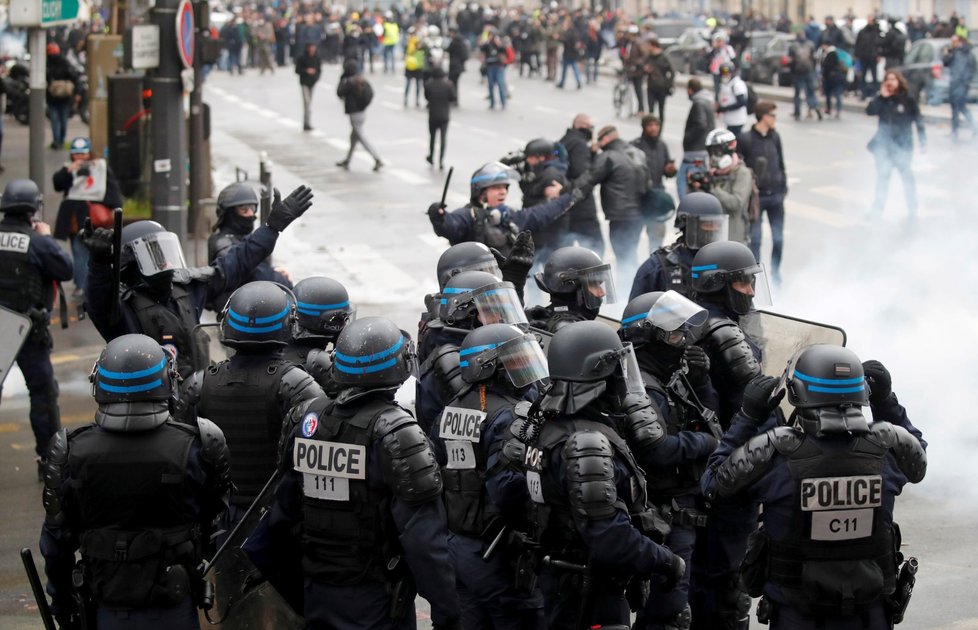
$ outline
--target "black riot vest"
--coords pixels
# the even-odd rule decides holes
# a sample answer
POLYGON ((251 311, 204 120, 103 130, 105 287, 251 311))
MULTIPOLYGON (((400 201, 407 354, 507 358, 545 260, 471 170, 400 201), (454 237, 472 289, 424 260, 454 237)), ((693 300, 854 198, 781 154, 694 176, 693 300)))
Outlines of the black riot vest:
POLYGON ((54 292, 50 286, 46 287, 40 269, 31 263, 29 257, 30 244, 35 235, 30 225, 3 221, 0 225, 0 305, 4 306, 25 315, 31 308, 50 309, 54 292))
POLYGON ((80 535, 80 551, 84 564, 86 581, 98 603, 111 608, 131 608, 156 605, 174 605, 186 596, 189 579, 200 559, 199 517, 188 494, 188 462, 192 446, 198 439, 196 428, 169 420, 153 430, 126 432, 107 431, 91 424, 69 435, 68 476, 79 512, 79 522, 71 525, 80 535))
POLYGON ((526 309, 526 314, 531 327, 554 334, 561 328, 569 324, 581 321, 588 321, 586 316, 562 306, 562 310, 557 310, 552 306, 535 306, 526 309))
POLYGON ((302 563, 304 574, 320 581, 339 586, 355 585, 367 581, 383 581, 387 560, 398 553, 397 530, 390 512, 391 492, 384 483, 370 483, 367 477, 368 459, 374 436, 374 425, 383 414, 409 415, 403 410, 387 401, 368 401, 351 416, 339 414, 337 404, 322 399, 311 406, 304 418, 291 455, 294 468, 302 473, 303 549, 302 563))
POLYGON ((447 463, 442 468, 445 502, 449 529, 455 533, 476 537, 483 535, 488 527, 499 515, 499 510, 490 501, 484 486, 487 467, 487 454, 480 446, 481 436, 500 412, 515 405, 520 399, 508 397, 476 385, 447 404, 435 428, 436 435, 443 441, 447 455, 447 463))
MULTIPOLYGON (((700 479, 706 467, 706 459, 702 461, 686 461, 671 469, 646 466, 647 476, 646 480, 648 493, 653 503, 662 503, 665 499, 699 492, 700 479)), ((676 436, 680 431, 691 430, 691 423, 698 419, 691 407, 675 400, 675 394, 667 389, 654 375, 642 370, 641 372, 646 389, 656 391, 668 401, 669 409, 669 419, 662 423, 669 436, 676 436)))
POLYGON ((173 283, 171 299, 176 306, 175 312, 166 306, 136 291, 130 291, 125 298, 133 309, 142 329, 142 333, 152 338, 165 346, 169 345, 176 349, 176 361, 179 374, 185 379, 189 378, 195 371, 206 368, 208 364, 208 351, 205 334, 199 333, 195 336, 194 329, 198 323, 198 317, 188 290, 179 283, 173 283))
POLYGON ((575 433, 582 431, 594 431, 603 434, 610 442, 615 452, 615 456, 623 461, 631 474, 632 488, 630 497, 618 497, 616 505, 634 517, 646 513, 647 500, 645 477, 624 440, 611 428, 599 422, 579 419, 546 420, 536 444, 528 444, 524 458, 528 491, 530 499, 529 518, 534 538, 546 552, 552 552, 566 557, 586 559, 587 549, 576 530, 568 498, 554 480, 553 471, 548 470, 554 450, 562 448, 565 442, 575 433))
POLYGON ((800 447, 792 452, 781 452, 787 459, 795 495, 793 503, 800 508, 793 513, 785 539, 770 542, 769 580, 781 587, 790 605, 815 616, 833 616, 857 614, 894 589, 897 570, 890 514, 884 513, 883 472, 886 449, 861 437, 826 440, 805 436, 800 447))
POLYGON ((249 366, 233 365, 231 359, 205 369, 199 400, 196 405, 198 414, 214 422, 224 432, 231 455, 231 475, 236 487, 230 504, 245 507, 252 503, 275 470, 283 422, 278 394, 282 376, 292 364, 277 357, 269 357, 268 363, 249 366))
POLYGON ((687 297, 693 295, 691 275, 691 268, 682 264, 674 251, 675 245, 670 247, 657 249, 654 253, 658 260, 662 269, 661 274, 666 284, 656 290, 674 290, 687 297))

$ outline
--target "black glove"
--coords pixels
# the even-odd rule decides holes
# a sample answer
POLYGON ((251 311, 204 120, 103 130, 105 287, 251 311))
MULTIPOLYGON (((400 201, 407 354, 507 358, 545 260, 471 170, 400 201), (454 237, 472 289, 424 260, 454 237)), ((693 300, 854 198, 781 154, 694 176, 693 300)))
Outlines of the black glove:
POLYGON ((81 618, 77 611, 71 612, 62 612, 56 615, 55 618, 59 630, 81 630, 82 626, 81 618))
POLYGON ((698 382, 702 382, 709 379, 710 361, 706 351, 700 346, 693 345, 686 348, 684 354, 684 358, 686 362, 691 380, 698 382))
POLYGON ((111 264, 113 259, 113 245, 114 229, 101 228, 87 229, 82 232, 82 241, 89 249, 90 258, 97 263, 106 264, 111 264))
POLYGON ((531 234, 527 229, 518 234, 508 256, 500 265, 504 281, 517 282, 512 278, 518 278, 521 282, 525 282, 526 277, 534 263, 535 245, 531 234))
POLYGON ((878 405, 887 399, 892 392, 892 379, 890 374, 886 367, 880 362, 876 360, 870 360, 862 363, 866 380, 869 386, 869 396, 870 402, 874 405, 878 405))
POLYGON ((742 404, 742 413, 757 424, 763 423, 776 408, 785 395, 785 389, 772 399, 771 397, 778 385, 780 379, 762 374, 755 377, 745 387, 742 404))
POLYGON ((437 202, 430 205, 427 211, 427 213, 432 223, 440 223, 444 222, 444 216, 446 207, 444 203, 437 202))
POLYGON ((679 555, 673 555, 670 567, 664 574, 665 580, 659 583, 658 589, 663 592, 669 592, 675 589, 682 579, 686 571, 686 563, 679 555))
POLYGON ((278 189, 274 189, 274 200, 266 222, 269 227, 279 232, 287 228, 290 224, 301 216, 311 207, 313 195, 311 189, 303 185, 292 191, 286 199, 282 200, 278 189))
POLYGON ((462 630, 461 619, 458 618, 450 620, 437 623, 433 622, 432 626, 433 630, 462 630))

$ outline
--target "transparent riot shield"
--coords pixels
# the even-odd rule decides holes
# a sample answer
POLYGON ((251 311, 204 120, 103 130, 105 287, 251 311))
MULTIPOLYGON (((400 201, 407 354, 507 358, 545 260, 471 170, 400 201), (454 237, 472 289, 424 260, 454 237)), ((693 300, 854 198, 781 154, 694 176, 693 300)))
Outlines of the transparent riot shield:
POLYGON ((0 330, 6 331, 0 338, 0 384, 1 386, 10 370, 22 345, 31 331, 32 324, 31 317, 0 306, 0 330))
MULTIPOLYGON (((257 567, 242 548, 258 527, 274 500, 274 491, 279 477, 277 473, 270 478, 257 498, 227 537, 208 565, 203 577, 214 584, 214 603, 207 616, 211 625, 226 630, 262 630, 268 628, 279 630, 298 630, 304 626, 304 620, 292 607, 298 607, 301 614, 301 602, 288 602, 257 567)), ((292 575, 301 576, 299 560, 296 556, 292 575)), ((294 594, 293 584, 288 591, 294 594)), ((301 582, 299 582, 299 594, 301 597, 301 582)))

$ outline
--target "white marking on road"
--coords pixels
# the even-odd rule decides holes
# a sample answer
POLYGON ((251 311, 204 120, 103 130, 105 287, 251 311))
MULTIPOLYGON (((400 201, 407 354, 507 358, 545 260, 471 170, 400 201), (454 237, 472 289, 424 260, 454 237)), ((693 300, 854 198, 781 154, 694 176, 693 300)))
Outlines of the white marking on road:
POLYGON ((534 106, 534 110, 547 114, 560 114, 564 112, 558 109, 540 105, 534 106))
POLYGON ((344 149, 348 148, 348 144, 345 142, 338 139, 332 138, 326 138, 325 142, 331 146, 338 149, 344 149))
POLYGON ((421 233, 417 235, 417 238, 440 253, 447 249, 448 245, 448 240, 431 232, 421 233))
POLYGON ((389 168, 389 172, 396 177, 409 184, 416 185, 430 185, 431 181, 412 172, 404 169, 396 168, 389 168))
POLYGON ((311 136, 318 139, 322 139, 326 138, 326 133, 321 130, 312 130, 310 133, 311 136))
POLYGON ((300 125, 296 122, 285 118, 275 117, 273 120, 282 126, 292 129, 298 129, 300 125))
POLYGON ((260 115, 266 118, 273 119, 280 119, 279 115, 269 110, 265 109, 258 109, 257 112, 260 115))

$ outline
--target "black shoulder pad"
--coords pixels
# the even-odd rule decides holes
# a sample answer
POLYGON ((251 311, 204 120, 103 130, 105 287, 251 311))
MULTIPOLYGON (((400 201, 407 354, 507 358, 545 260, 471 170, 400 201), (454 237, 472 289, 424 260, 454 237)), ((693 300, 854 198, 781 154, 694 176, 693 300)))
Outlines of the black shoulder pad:
POLYGON ((760 366, 741 327, 731 320, 726 318, 711 318, 707 325, 707 333, 704 338, 703 345, 722 372, 729 377, 734 384, 744 385, 761 372, 760 366))
POLYGON ((173 282, 177 284, 189 284, 196 281, 201 281, 206 282, 216 273, 216 269, 211 266, 204 266, 202 267, 191 267, 174 270, 173 282))
MULTIPOLYGON (((402 416, 399 420, 386 424, 395 428, 384 433, 381 442, 385 456, 382 461, 383 474, 388 485, 399 499, 411 504, 427 502, 440 496, 443 487, 440 469, 424 432, 410 416, 402 416)), ((382 423, 379 418, 377 424, 382 423)))
POLYGON ((629 447, 636 456, 643 467, 656 463, 648 459, 653 455, 650 451, 666 437, 666 432, 662 425, 659 413, 655 406, 647 396, 642 395, 647 404, 633 405, 626 414, 623 424, 624 437, 629 447))
POLYGON ((391 407, 380 413, 373 425, 372 440, 382 439, 392 432, 397 430, 407 424, 415 423, 415 420, 410 413, 396 405, 391 405, 391 407))
POLYGON ((286 367, 280 381, 279 394, 280 399, 289 402, 290 409, 304 401, 324 396, 324 392, 309 373, 298 366, 293 365, 290 367, 286 367))
POLYGON ((201 443, 201 457, 215 477, 207 484, 212 488, 222 493, 230 489, 231 485, 229 453, 225 437, 221 429, 214 423, 204 418, 197 418, 197 426, 201 443))
POLYGON ((465 382, 462 380, 458 347, 449 345, 438 347, 433 354, 435 358, 432 364, 434 375, 438 383, 442 400, 448 401, 453 399, 465 388, 465 382))
POLYGON ((62 499, 62 487, 64 471, 68 460, 69 444, 65 429, 61 429, 50 439, 44 471, 43 503, 46 513, 46 521, 49 525, 60 526, 64 525, 66 520, 62 499))
POLYGON ((181 386, 179 396, 175 402, 172 412, 173 418, 181 422, 192 424, 196 413, 196 405, 200 402, 204 385, 205 374, 203 370, 198 370, 191 375, 181 386))
POLYGON ((601 519, 613 516, 620 505, 614 481, 613 448, 607 437, 596 431, 577 431, 565 442, 563 453, 565 470, 571 507, 578 515, 588 519, 601 519))
POLYGON ((911 483, 918 483, 925 477, 927 466, 926 452, 918 439, 903 427, 886 422, 874 422, 870 427, 870 431, 865 437, 893 451, 898 466, 903 473, 911 483))
POLYGON ((716 484, 716 494, 722 496, 733 495, 749 487, 764 475, 768 470, 775 454, 783 448, 792 451, 798 448, 803 440, 803 436, 790 427, 778 427, 750 439, 747 443, 733 451, 726 460, 721 463, 715 472, 716 484))

